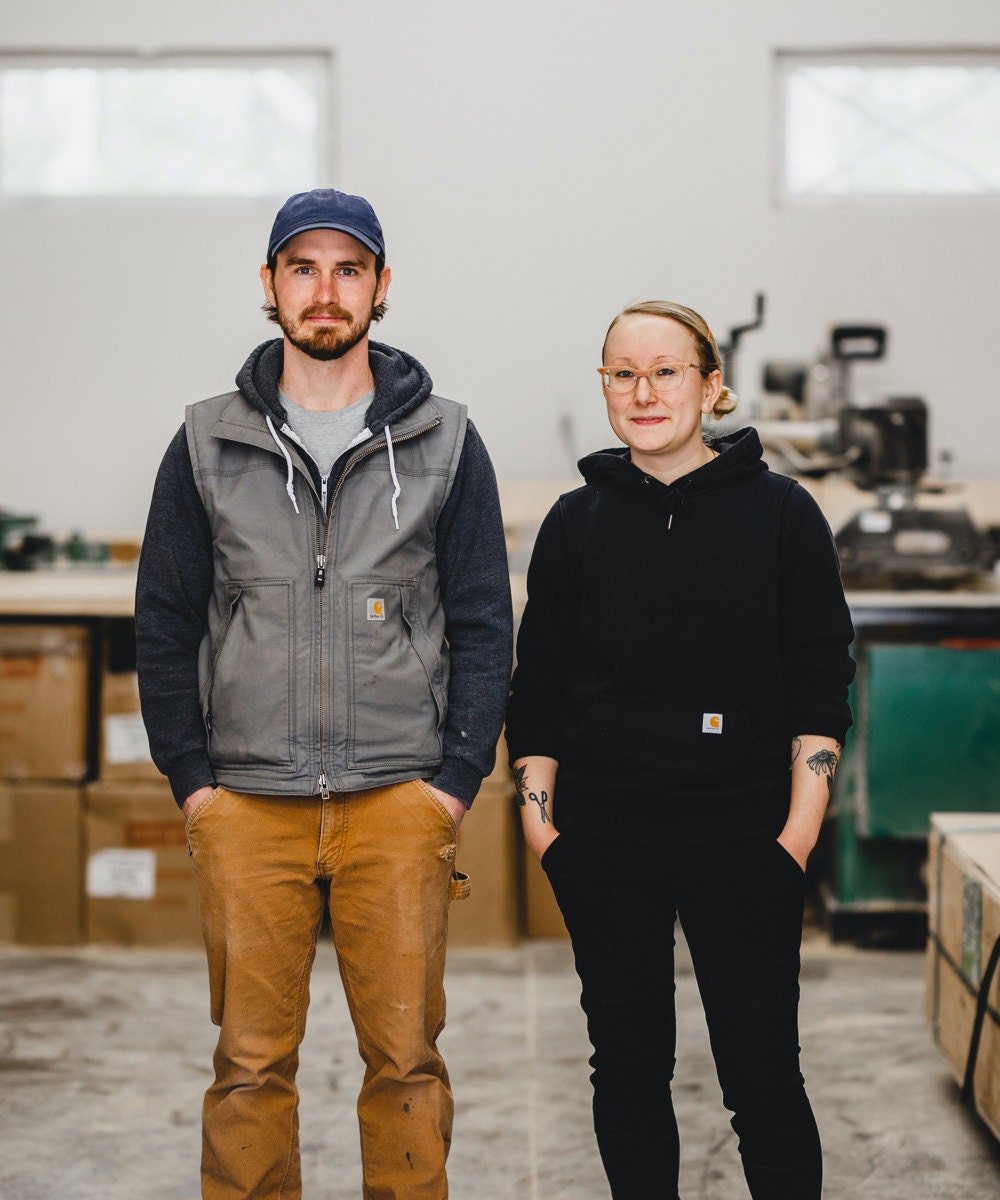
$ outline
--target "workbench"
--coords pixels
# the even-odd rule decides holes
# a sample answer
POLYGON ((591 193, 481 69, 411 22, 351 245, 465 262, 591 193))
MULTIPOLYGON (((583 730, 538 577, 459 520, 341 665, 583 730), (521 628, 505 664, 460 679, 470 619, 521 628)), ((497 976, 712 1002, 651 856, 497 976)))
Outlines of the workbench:
POLYGON ((73 567, 18 571, 0 571, 0 618, 36 619, 70 618, 83 621, 133 617, 136 574, 135 567, 73 567))

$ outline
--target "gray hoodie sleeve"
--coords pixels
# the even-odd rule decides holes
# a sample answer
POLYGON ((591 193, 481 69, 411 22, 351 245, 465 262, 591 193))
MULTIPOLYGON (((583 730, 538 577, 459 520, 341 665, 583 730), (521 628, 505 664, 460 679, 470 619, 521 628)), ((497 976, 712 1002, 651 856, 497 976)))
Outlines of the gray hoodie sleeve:
POLYGON ((208 520, 196 487, 183 426, 166 451, 155 482, 139 566, 136 605, 137 659, 141 707, 155 764, 169 779, 178 806, 199 787, 214 784, 199 699, 198 651, 206 625, 213 570, 213 550, 208 520))
POLYGON ((483 442, 470 421, 453 488, 437 523, 437 555, 450 659, 450 677, 443 766, 432 784, 471 805, 483 778, 492 769, 508 696, 512 653, 512 607, 505 538, 495 474, 483 442))

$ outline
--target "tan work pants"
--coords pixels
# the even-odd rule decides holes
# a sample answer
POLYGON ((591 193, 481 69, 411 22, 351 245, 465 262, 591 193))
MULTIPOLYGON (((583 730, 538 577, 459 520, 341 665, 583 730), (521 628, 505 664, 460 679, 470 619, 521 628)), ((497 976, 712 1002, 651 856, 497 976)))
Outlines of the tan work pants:
POLYGON ((329 909, 341 976, 366 1070, 358 1101, 365 1200, 446 1200, 445 1164, 451 1136, 453 1105, 447 1071, 435 1044, 446 1020, 443 981, 449 898, 467 892, 465 877, 452 881, 457 830, 450 814, 422 781, 411 782, 322 798, 258 796, 216 789, 188 821, 188 838, 197 873, 210 979, 212 1019, 220 1028, 213 1082, 204 1101, 202 1183, 204 1200, 299 1200, 301 1195, 296 1076, 309 996, 309 978, 326 897, 317 882, 329 882, 329 909))

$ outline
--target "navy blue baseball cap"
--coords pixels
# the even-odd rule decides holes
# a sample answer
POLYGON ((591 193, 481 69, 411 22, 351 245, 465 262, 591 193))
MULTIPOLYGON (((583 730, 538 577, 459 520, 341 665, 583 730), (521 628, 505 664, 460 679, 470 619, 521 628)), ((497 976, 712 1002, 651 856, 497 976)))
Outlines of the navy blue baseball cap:
POLYGON ((273 224, 268 245, 268 260, 295 235, 312 229, 325 228, 337 230, 353 236, 377 256, 385 253, 383 233, 380 223, 371 205, 363 197, 351 195, 332 189, 316 189, 291 196, 280 209, 273 224))

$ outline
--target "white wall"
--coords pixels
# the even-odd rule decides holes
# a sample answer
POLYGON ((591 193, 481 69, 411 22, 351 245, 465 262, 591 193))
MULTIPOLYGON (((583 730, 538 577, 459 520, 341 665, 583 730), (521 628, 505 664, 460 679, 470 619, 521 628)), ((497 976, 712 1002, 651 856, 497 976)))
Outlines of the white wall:
MULTIPOLYGON (((777 210, 771 198, 772 55, 775 48, 1000 45, 1000 8, 994 0, 960 0, 934 7, 897 0, 841 0, 837 5, 805 6, 798 0, 708 0, 698 5, 646 0, 507 0, 501 5, 393 0, 370 4, 307 0, 172 0, 168 5, 119 0, 8 0, 0 14, 0 48, 104 49, 332 48, 336 56, 337 162, 331 184, 368 195, 383 220, 394 274, 390 314, 376 335, 418 354, 442 393, 467 401, 503 476, 565 474, 570 467, 557 424, 570 413, 579 451, 610 443, 594 373, 605 326, 624 302, 653 296, 681 300, 702 310, 720 334, 751 316, 755 291, 768 295, 767 327, 747 338, 739 365, 741 390, 749 398, 764 359, 814 357, 833 322, 875 321, 891 327, 890 358, 859 381, 862 391, 924 395, 930 404, 934 449, 951 448, 961 477, 996 476, 1000 415, 994 380, 1000 206, 959 217, 946 211, 790 212, 777 210)), ((40 514, 51 530, 128 535, 140 532, 157 461, 189 402, 228 388, 245 354, 274 330, 259 313, 257 271, 276 204, 270 202, 219 208, 56 203, 0 210, 0 340, 4 372, 0 445, 0 507, 40 514)))

